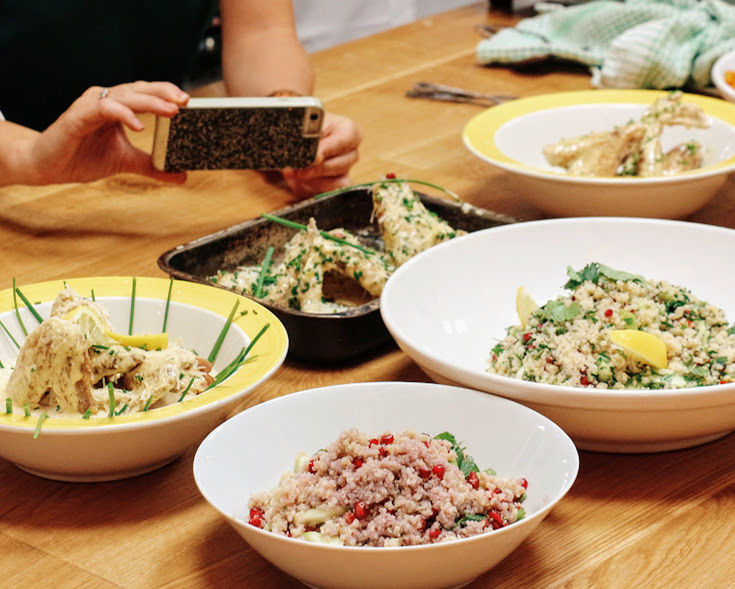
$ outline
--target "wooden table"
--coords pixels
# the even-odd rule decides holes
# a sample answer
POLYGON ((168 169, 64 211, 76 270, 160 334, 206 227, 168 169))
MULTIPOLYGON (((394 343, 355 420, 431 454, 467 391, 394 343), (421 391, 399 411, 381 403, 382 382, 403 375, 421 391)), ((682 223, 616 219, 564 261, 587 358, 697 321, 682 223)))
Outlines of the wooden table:
MULTIPOLYGON (((157 472, 123 481, 100 484, 72 484, 49 481, 25 474, 6 462, 0 463, 0 587, 301 587, 251 550, 198 493, 192 476, 193 447, 183 457, 157 472)), ((688 450, 652 455, 609 455, 581 451, 581 470, 575 486, 521 548, 469 587, 733 587, 735 534, 735 435, 718 441, 688 450)), ((474 158, 461 144, 460 129, 481 107, 404 98, 404 92, 417 81, 430 81, 491 92, 524 96, 552 91, 589 88, 589 77, 584 69, 559 65, 522 70, 477 67, 473 51, 479 39, 476 27, 488 21, 512 25, 512 17, 486 13, 485 4, 463 8, 313 55, 318 80, 317 93, 329 109, 355 118, 366 134, 353 180, 370 181, 389 173, 426 180, 451 188, 471 203, 526 219, 541 218, 540 212, 516 198, 509 178, 474 158)), ((135 176, 120 176, 93 183, 34 188, 13 187, 0 190, 0 287, 54 278, 106 274, 163 276, 155 261, 163 251, 197 237, 292 203, 290 192, 252 172, 192 173, 184 186, 172 186, 135 176)), ((260 386, 238 411, 270 398, 304 388, 355 381, 429 380, 405 354, 392 347, 361 362, 321 369, 289 361, 269 382, 260 386)), ((710 204, 691 219, 735 228, 735 188, 731 181, 710 204)), ((151 124, 135 141, 143 147, 151 144, 151 124)), ((222 92, 216 84, 205 92, 222 92)))

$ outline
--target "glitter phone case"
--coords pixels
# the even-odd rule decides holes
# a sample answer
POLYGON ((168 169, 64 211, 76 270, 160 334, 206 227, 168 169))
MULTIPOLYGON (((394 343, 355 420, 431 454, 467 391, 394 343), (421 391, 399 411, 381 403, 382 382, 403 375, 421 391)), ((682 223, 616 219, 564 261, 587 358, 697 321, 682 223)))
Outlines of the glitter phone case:
POLYGON ((153 163, 158 170, 175 171, 214 169, 238 169, 277 170, 285 167, 306 168, 315 161, 324 112, 319 100, 312 97, 233 98, 194 98, 172 118, 157 117, 153 149, 153 163))

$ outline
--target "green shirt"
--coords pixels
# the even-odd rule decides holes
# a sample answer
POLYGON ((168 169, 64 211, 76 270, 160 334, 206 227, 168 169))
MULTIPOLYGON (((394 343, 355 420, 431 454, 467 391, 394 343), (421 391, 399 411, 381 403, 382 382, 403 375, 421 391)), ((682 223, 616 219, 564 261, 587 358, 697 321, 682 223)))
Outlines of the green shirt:
POLYGON ((0 109, 8 120, 40 130, 48 126, 86 89, 91 85, 109 86, 138 80, 169 81, 181 85, 191 71, 203 36, 217 7, 217 0, 124 0, 115 2, 107 0, 0 0, 0 109))

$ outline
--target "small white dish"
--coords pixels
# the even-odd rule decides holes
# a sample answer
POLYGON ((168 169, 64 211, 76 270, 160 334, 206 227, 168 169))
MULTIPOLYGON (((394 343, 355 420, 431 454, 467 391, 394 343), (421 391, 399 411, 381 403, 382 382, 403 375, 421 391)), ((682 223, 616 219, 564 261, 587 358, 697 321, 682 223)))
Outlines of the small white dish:
POLYGON ((732 50, 719 57, 715 62, 711 70, 711 78, 713 83, 723 98, 731 102, 735 102, 735 88, 726 81, 726 72, 735 72, 735 50, 732 50))
POLYGON ((543 211, 558 216, 632 216, 666 218, 680 218, 695 212, 713 197, 735 168, 735 106, 714 98, 685 93, 682 100, 699 105, 710 118, 710 127, 705 129, 674 127, 665 128, 662 138, 664 149, 692 140, 700 141, 704 149, 704 162, 702 168, 669 176, 640 178, 636 177, 594 177, 573 175, 562 169, 551 166, 543 156, 543 147, 565 138, 579 136, 592 132, 610 131, 616 126, 637 118, 665 92, 646 90, 591 90, 540 95, 508 102, 488 109, 473 118, 464 128, 463 139, 468 149, 478 157, 512 175, 515 187, 520 195, 543 211))
POLYGON ((515 307, 516 290, 521 285, 540 305, 564 292, 567 265, 579 269, 592 261, 689 288, 695 296, 723 309, 731 323, 735 321, 735 274, 729 271, 731 254, 735 249, 735 230, 686 222, 625 218, 572 218, 521 223, 485 230, 441 244, 402 265, 388 281, 381 298, 381 315, 397 343, 434 381, 471 387, 519 401, 552 419, 572 437, 579 448, 611 452, 648 452, 684 448, 712 440, 735 430, 735 383, 712 386, 666 390, 606 390, 543 384, 487 373, 491 348, 504 337, 507 327, 519 323, 515 307))
MULTIPOLYGON (((231 325, 214 364, 215 370, 221 370, 251 341, 265 324, 270 325, 255 345, 251 355, 258 357, 246 364, 219 385, 181 402, 140 413, 126 414, 109 418, 56 417, 52 414, 43 422, 39 435, 34 437, 39 419, 35 416, 0 413, 0 455, 27 472, 51 479, 80 482, 116 480, 148 472, 171 462, 223 420, 228 410, 256 386, 272 376, 284 360, 288 345, 288 339, 283 325, 269 310, 245 297, 204 285, 174 281, 167 323, 167 332, 187 347, 206 357, 220 333, 235 302, 240 301, 239 311, 246 312, 231 325)), ((86 296, 94 289, 96 300, 108 310, 113 328, 120 333, 126 333, 131 309, 132 277, 94 277, 52 281, 18 286, 21 291, 34 305, 42 317, 46 317, 57 294, 67 284, 79 294, 86 296)), ((134 333, 161 332, 170 280, 157 278, 137 278, 134 317, 134 333)), ((25 340, 15 313, 12 289, 0 291, 0 319, 20 344, 25 340)), ((0 336, 0 358, 6 367, 10 365, 19 351, 3 332, 0 336)), ((19 299, 21 316, 28 332, 38 323, 19 299)))
POLYGON ((383 382, 339 385, 293 393, 256 406, 233 417, 213 431, 201 444, 194 459, 194 478, 205 499, 218 510, 251 547, 282 570, 310 586, 326 589, 373 589, 377 587, 400 587, 404 589, 429 589, 461 586, 494 566, 522 543, 570 488, 578 472, 578 457, 575 447, 563 431, 543 416, 511 401, 471 390, 428 383, 383 382), (334 441, 342 431, 352 427, 376 433, 409 429, 434 435, 448 430, 461 440, 481 468, 492 466, 500 476, 524 476, 529 482, 525 504, 526 518, 505 528, 461 540, 419 546, 389 547, 351 547, 317 544, 268 532, 247 523, 249 495, 276 487, 282 473, 292 468, 297 453, 314 451, 334 441))

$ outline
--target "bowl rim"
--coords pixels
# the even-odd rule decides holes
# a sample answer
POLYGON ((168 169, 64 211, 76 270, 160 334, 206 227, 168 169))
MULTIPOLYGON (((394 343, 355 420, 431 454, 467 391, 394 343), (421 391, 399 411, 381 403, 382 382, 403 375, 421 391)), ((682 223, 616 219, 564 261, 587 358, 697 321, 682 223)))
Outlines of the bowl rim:
POLYGON ((284 542, 291 547, 295 541, 300 546, 318 549, 371 554, 399 552, 437 550, 444 547, 486 540, 491 536, 496 537, 506 534, 512 534, 521 527, 528 527, 541 521, 552 508, 556 506, 571 489, 579 474, 579 452, 569 435, 552 420, 535 410, 509 399, 463 386, 442 384, 431 382, 399 381, 376 381, 347 383, 311 388, 295 392, 262 402, 234 416, 210 432, 197 448, 192 466, 195 482, 200 493, 210 505, 234 526, 242 526, 249 532, 274 541, 284 542), (478 396, 509 407, 513 406, 519 410, 530 413, 543 421, 548 430, 561 438, 570 450, 568 458, 571 476, 562 489, 540 509, 509 526, 490 532, 442 543, 411 546, 381 547, 363 546, 345 546, 321 544, 284 536, 251 526, 243 519, 222 510, 209 496, 203 488, 197 467, 198 463, 204 460, 204 452, 208 439, 216 435, 217 431, 228 423, 246 419, 246 415, 266 410, 274 405, 291 402, 288 399, 346 389, 382 389, 396 386, 417 389, 423 388, 444 389, 456 395, 478 396))
MULTIPOLYGON (((253 356, 257 355, 259 360, 245 364, 234 374, 218 385, 203 394, 153 410, 108 418, 84 419, 80 417, 50 417, 43 422, 43 436, 90 435, 153 427, 163 423, 185 419, 215 410, 241 397, 273 374, 283 364, 288 348, 288 336, 280 320, 266 308, 258 303, 235 293, 200 284, 170 279, 149 277, 135 277, 137 299, 158 300, 165 307, 170 285, 172 289, 171 302, 206 310, 227 319, 235 301, 239 301, 238 311, 245 312, 233 320, 233 325, 240 329, 252 340, 265 323, 270 324, 254 347, 253 356)), ((83 296, 94 288, 96 301, 131 296, 133 276, 96 276, 53 280, 17 286, 32 301, 52 302, 66 284, 83 296)), ((0 432, 21 432, 34 431, 40 419, 35 415, 6 414, 3 408, 0 418, 0 432)), ((14 312, 13 288, 0 290, 0 313, 14 312)), ((18 299, 19 308, 24 305, 18 299)))
MULTIPOLYGON (((563 183, 602 186, 616 186, 677 184, 724 174, 735 169, 735 155, 719 162, 696 169, 669 176, 641 177, 596 177, 572 175, 562 171, 547 170, 518 161, 505 154, 495 143, 495 136, 502 126, 516 119, 542 111, 609 104, 638 106, 651 104, 655 99, 668 95, 669 91, 649 90, 629 90, 601 89, 597 90, 583 90, 543 94, 522 98, 491 107, 476 115, 465 125, 462 135, 464 145, 478 158, 507 171, 530 177, 563 183)), ((735 134, 735 105, 721 99, 707 96, 684 93, 684 100, 698 104, 708 116, 734 128, 735 134)))
MULTIPOLYGON (((406 334, 392 313, 390 302, 397 280, 430 255, 430 250, 418 255, 401 266, 388 281, 384 289, 381 308, 381 313, 388 329, 401 347, 415 359, 441 375, 464 386, 479 386, 471 383, 482 383, 482 390, 493 391, 503 395, 510 395, 512 390, 512 398, 545 405, 578 408, 597 408, 605 410, 660 411, 663 405, 680 409, 732 405, 735 401, 735 383, 668 389, 601 389, 582 387, 566 387, 561 385, 532 382, 454 365, 448 369, 439 351, 417 342, 406 334), (648 402, 644 408, 640 406, 641 398, 648 402)), ((735 239, 735 230, 724 227, 691 222, 661 219, 626 217, 571 217, 539 220, 481 230, 461 238, 464 244, 471 239, 482 241, 490 232, 527 231, 539 226, 556 225, 562 227, 579 224, 664 225, 674 227, 687 227, 705 231, 727 234, 735 239)), ((460 247, 458 239, 437 245, 435 251, 439 248, 460 247)))
POLYGON ((722 96, 728 100, 735 101, 735 89, 726 82, 724 78, 725 70, 730 69, 735 70, 735 48, 721 55, 714 63, 711 70, 711 77, 712 81, 722 96))

